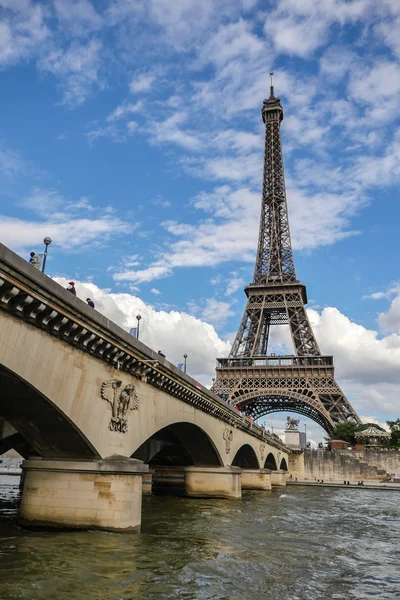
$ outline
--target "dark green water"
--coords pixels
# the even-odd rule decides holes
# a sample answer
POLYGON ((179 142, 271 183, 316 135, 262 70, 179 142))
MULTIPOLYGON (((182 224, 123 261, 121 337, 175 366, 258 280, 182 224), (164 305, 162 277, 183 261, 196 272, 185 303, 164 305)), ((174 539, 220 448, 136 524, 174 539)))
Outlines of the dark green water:
POLYGON ((396 492, 291 487, 264 492, 247 492, 241 501, 215 501, 152 497, 144 498, 142 532, 138 535, 93 532, 43 533, 23 531, 15 525, 18 496, 17 488, 0 486, 0 599, 59 600, 138 600, 173 599, 196 600, 278 600, 383 599, 400 598, 400 494, 396 492))

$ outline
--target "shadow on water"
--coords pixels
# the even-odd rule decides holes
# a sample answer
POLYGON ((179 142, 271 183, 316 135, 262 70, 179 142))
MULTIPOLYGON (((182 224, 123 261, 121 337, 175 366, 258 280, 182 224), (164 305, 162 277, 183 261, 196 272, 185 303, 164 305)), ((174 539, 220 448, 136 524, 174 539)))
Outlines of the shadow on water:
POLYGON ((400 551, 398 542, 400 531, 400 511, 397 494, 391 493, 305 488, 274 489, 269 492, 249 492, 239 501, 211 500, 194 500, 182 498, 146 497, 143 502, 142 534, 138 535, 97 532, 34 532, 22 530, 15 525, 18 497, 18 487, 0 486, 0 600, 28 599, 33 600, 176 600, 280 600, 381 599, 400 598, 400 551))

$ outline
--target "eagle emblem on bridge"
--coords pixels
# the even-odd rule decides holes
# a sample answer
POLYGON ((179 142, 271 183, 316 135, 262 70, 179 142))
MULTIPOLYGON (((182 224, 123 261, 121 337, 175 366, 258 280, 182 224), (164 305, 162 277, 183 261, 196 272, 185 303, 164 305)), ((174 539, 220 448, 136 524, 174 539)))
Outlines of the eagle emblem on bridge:
POLYGON ((133 410, 137 410, 139 406, 139 400, 136 394, 134 385, 130 384, 123 386, 122 380, 115 379, 102 383, 101 394, 102 399, 107 401, 110 405, 112 410, 112 416, 109 425, 109 429, 116 432, 125 433, 127 432, 127 419, 126 417, 128 409, 133 410))

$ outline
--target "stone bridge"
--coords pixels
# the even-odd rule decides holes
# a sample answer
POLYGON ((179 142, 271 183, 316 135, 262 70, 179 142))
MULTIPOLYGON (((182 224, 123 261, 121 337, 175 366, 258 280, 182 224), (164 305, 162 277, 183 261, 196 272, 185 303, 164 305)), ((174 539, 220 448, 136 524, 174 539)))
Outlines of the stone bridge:
POLYGON ((135 530, 140 528, 142 491, 161 493, 176 493, 196 497, 240 498, 242 488, 265 489, 273 485, 284 485, 290 451, 276 436, 265 434, 260 427, 234 410, 217 396, 112 322, 0 244, 0 454, 13 447, 24 457, 24 484, 19 519, 24 524, 103 528, 115 530, 135 530))

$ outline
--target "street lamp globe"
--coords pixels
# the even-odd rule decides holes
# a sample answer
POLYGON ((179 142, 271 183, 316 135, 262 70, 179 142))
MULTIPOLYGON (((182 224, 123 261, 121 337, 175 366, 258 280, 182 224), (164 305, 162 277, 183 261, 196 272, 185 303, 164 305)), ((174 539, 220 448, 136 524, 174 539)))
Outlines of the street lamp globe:
POLYGON ((43 257, 42 271, 44 274, 47 258, 48 250, 48 246, 51 244, 52 240, 50 237, 46 236, 43 241, 45 245, 45 249, 43 257))
POLYGON ((137 320, 140 321, 142 317, 139 313, 136 317, 137 320))

